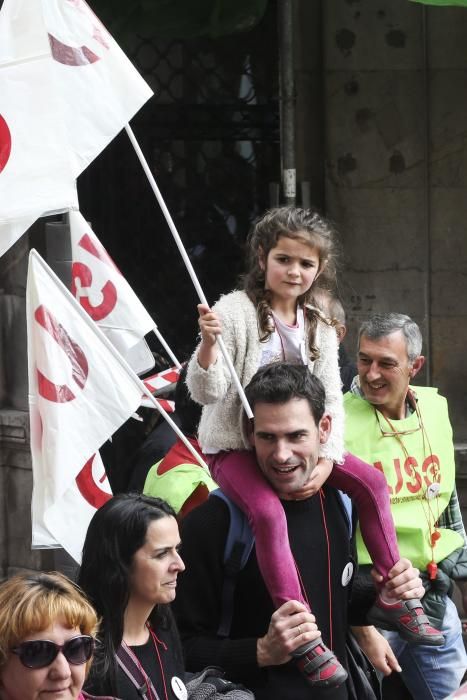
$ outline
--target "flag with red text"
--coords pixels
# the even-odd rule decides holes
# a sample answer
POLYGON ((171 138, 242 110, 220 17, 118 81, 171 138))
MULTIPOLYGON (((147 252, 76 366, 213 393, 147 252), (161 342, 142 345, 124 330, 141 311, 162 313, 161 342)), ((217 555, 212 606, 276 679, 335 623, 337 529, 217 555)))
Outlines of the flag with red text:
MULTIPOLYGON (((132 361, 132 349, 144 340, 144 336, 154 328, 155 324, 143 305, 129 284, 120 272, 91 228, 79 211, 69 211, 69 217, 72 252, 72 293, 82 307, 100 327, 109 339, 135 370, 140 370, 132 361)), ((146 347, 146 371, 154 365, 154 358, 146 344, 140 346, 138 364, 145 359, 140 355, 146 347)))
POLYGON ((78 0, 4 0, 0 14, 0 256, 4 253, 36 219, 43 215, 77 208, 75 179, 117 134, 153 93, 85 2, 78 0))
POLYGON ((108 497, 109 491, 97 450, 135 411, 141 402, 142 384, 95 324, 34 249, 30 254, 27 287, 27 320, 31 447, 33 470, 33 489, 32 510, 34 547, 63 546, 78 561, 88 521, 97 506, 108 497))

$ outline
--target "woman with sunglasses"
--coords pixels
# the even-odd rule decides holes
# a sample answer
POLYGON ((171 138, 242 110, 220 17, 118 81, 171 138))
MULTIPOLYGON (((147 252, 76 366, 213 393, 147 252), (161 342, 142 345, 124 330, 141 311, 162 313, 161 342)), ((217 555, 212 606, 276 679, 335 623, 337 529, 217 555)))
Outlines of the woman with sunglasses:
POLYGON ((185 697, 183 657, 177 631, 169 605, 175 598, 178 575, 185 567, 178 553, 180 538, 174 511, 164 500, 135 493, 115 495, 93 515, 86 535, 78 581, 94 606, 101 620, 98 644, 86 689, 90 692, 114 694, 128 700, 175 700, 185 697))
POLYGON ((98 625, 95 612, 76 586, 63 575, 56 573, 21 574, 0 585, 0 700, 37 700, 44 697, 63 700, 82 700, 93 697, 81 691, 94 649, 94 634, 98 625))

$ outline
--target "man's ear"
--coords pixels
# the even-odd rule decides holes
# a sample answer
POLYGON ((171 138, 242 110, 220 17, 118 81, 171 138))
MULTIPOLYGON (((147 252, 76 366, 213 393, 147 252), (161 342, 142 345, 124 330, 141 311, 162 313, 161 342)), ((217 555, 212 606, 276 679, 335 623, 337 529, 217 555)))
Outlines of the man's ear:
POLYGON ((418 356, 412 364, 410 371, 410 376, 411 378, 415 377, 417 373, 421 370, 425 363, 425 357, 423 356, 418 356))
POLYGON ((319 434, 319 438, 320 444, 325 444, 328 440, 331 432, 332 426, 332 419, 330 414, 325 413, 322 417, 320 421, 318 426, 319 434))

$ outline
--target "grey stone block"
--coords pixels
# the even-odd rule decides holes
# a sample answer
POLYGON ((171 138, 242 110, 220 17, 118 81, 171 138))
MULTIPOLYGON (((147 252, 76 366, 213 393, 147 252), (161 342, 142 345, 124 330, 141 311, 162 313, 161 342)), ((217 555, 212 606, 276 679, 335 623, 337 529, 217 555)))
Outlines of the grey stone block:
MULTIPOLYGON (((339 188, 327 179, 326 186, 326 195, 329 216, 336 222, 344 248, 345 263, 348 270, 367 274, 370 279, 386 272, 408 271, 418 275, 423 272, 425 255, 424 198, 422 189, 339 188)), ((418 288, 413 281, 411 290, 416 294, 418 288)))
POLYGON ((372 0, 365 0, 344 3, 340 0, 327 0, 323 3, 324 29, 326 38, 325 49, 325 63, 331 70, 378 70, 390 67, 400 70, 419 68, 423 57, 421 42, 421 9, 413 3, 402 0, 381 0, 377 3, 372 0))

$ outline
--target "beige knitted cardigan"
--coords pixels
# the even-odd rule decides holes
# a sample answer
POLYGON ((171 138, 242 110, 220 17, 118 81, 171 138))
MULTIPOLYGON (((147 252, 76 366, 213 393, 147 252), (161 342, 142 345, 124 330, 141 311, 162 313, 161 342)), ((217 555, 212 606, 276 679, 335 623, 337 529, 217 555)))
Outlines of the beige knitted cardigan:
MULTIPOLYGON (((197 362, 198 346, 190 359, 187 375, 187 384, 192 398, 203 406, 198 435, 201 447, 215 450, 245 449, 250 447, 241 432, 242 418, 242 406, 236 389, 222 355, 218 355, 217 361, 205 371, 197 362)), ((247 385, 259 367, 263 345, 259 340, 256 309, 244 291, 235 291, 221 297, 212 309, 222 318, 222 336, 242 385, 247 385)), ((338 343, 335 329, 319 320, 316 335, 316 346, 319 350, 319 359, 308 362, 309 370, 322 381, 326 392, 326 411, 332 415, 332 431, 328 443, 321 445, 320 456, 340 463, 343 458, 344 411, 338 362, 338 343)))

